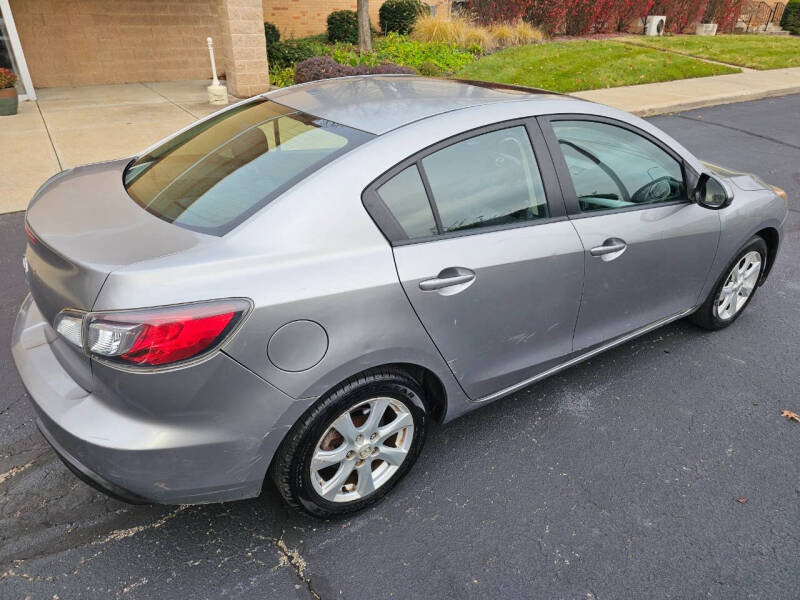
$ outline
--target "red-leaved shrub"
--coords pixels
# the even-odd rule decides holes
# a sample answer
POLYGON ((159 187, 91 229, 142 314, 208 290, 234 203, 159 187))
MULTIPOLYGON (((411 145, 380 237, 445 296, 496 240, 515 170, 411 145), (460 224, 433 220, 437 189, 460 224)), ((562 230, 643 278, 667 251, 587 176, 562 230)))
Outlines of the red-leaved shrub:
POLYGON ((563 30, 568 7, 568 2, 561 0, 532 0, 529 4, 524 14, 524 19, 549 34, 559 33, 563 30))
POLYGON ((616 16, 618 0, 595 0, 592 18, 592 29, 595 33, 599 33, 615 29, 616 23, 615 15, 616 16))
POLYGON ((703 15, 703 22, 710 23, 717 23, 719 32, 733 30, 744 8, 745 0, 709 0, 703 15))
POLYGON ((381 74, 415 74, 414 70, 408 67, 399 66, 392 63, 382 63, 376 66, 353 66, 341 64, 326 56, 316 56, 298 63, 295 68, 295 84, 325 79, 358 75, 381 74))
POLYGON ((653 6, 655 0, 617 0, 615 12, 615 29, 619 32, 625 32, 636 26, 638 20, 645 18, 648 13, 653 6))
POLYGON ((578 36, 587 34, 591 30, 593 23, 595 0, 564 0, 567 6, 565 26, 565 31, 567 35, 571 35, 578 36))
MULTIPOLYGON (((500 22, 509 22, 517 20, 523 17, 534 0, 467 0, 465 3, 466 7, 480 23, 485 24, 500 22)), ((552 2, 557 2, 560 0, 549 0, 552 2)))
POLYGON ((699 21, 705 11, 707 1, 699 0, 656 0, 653 13, 666 16, 666 27, 668 31, 675 33, 681 33, 689 26, 699 21))

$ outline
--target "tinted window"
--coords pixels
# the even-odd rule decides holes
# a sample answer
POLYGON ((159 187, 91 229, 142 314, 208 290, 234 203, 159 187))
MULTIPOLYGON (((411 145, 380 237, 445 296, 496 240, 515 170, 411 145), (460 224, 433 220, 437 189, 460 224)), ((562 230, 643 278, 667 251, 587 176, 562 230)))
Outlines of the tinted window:
POLYGON ((437 234, 437 229, 428 198, 416 165, 412 165, 394 177, 378 189, 378 194, 389 209, 409 239, 432 236, 437 234))
POLYGON ((428 156, 422 160, 444 231, 456 231, 480 227, 517 223, 547 217, 545 194, 536 160, 525 128, 520 126, 486 133, 455 144, 428 156))
POLYGON ((686 199, 681 165, 667 153, 643 137, 626 129, 603 123, 584 121, 554 121, 552 126, 565 158, 578 199, 582 211, 604 210, 686 199))
POLYGON ((222 236, 269 201, 324 164, 370 138, 369 134, 311 116, 260 98, 193 127, 132 163, 125 174, 125 186, 130 196, 148 211, 165 220, 190 229, 222 236))

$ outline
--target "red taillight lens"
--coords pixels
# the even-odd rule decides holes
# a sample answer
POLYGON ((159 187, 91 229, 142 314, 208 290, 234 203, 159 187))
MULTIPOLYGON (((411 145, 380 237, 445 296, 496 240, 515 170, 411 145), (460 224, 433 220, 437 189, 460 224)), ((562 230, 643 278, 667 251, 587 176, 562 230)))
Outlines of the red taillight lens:
POLYGON ((247 300, 235 299, 145 310, 90 314, 87 329, 87 348, 91 354, 109 361, 140 366, 164 366, 196 358, 215 349, 222 344, 250 308, 250 304, 247 300))

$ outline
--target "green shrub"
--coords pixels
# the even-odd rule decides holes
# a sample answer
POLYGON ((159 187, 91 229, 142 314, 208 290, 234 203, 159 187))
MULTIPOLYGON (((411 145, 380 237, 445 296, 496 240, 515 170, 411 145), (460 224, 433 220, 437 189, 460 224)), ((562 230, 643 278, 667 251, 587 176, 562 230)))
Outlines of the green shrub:
POLYGON ((786 6, 781 21, 782 28, 796 35, 800 35, 800 0, 790 0, 786 6))
POLYGON ((404 34, 408 34, 411 30, 419 17, 429 14, 430 10, 429 6, 420 0, 386 0, 381 6, 379 10, 379 20, 380 28, 384 33, 393 32, 404 34))
POLYGON ((292 67, 275 68, 271 67, 269 75, 271 85, 275 87, 286 87, 294 84, 295 74, 295 69, 292 65, 292 67))
POLYGON ((389 33, 386 37, 377 39, 372 53, 360 53, 351 45, 344 44, 328 45, 324 53, 340 64, 352 66, 375 66, 387 62, 414 68, 425 75, 439 75, 454 72, 477 59, 473 53, 446 42, 421 42, 396 33, 389 33))
POLYGON ((377 42, 375 46, 375 61, 380 62, 388 62, 420 69, 423 63, 429 63, 425 68, 429 69, 433 66, 439 69, 440 73, 452 73, 462 68, 475 60, 475 55, 450 43, 444 42, 421 42, 395 33, 391 33, 377 42))
POLYGON ((378 64, 377 58, 375 52, 369 53, 360 53, 357 48, 350 44, 340 44, 328 45, 325 54, 329 56, 338 63, 351 66, 358 66, 362 65, 373 66, 378 64))
POLYGON ((429 61, 425 61, 420 64, 418 68, 419 73, 424 76, 433 77, 438 77, 442 75, 441 69, 435 64, 429 61))
POLYGON ((297 63, 312 57, 325 53, 325 44, 318 35, 314 37, 291 39, 268 45, 268 57, 271 69, 280 69, 288 67, 292 67, 297 63))
POLYGON ((350 10, 339 10, 329 14, 327 18, 327 36, 329 42, 343 42, 353 44, 358 44, 358 25, 357 12, 350 10))
POLYGON ((264 29, 266 41, 267 48, 274 44, 278 43, 280 40, 280 33, 277 27, 273 23, 269 22, 264 22, 264 29))

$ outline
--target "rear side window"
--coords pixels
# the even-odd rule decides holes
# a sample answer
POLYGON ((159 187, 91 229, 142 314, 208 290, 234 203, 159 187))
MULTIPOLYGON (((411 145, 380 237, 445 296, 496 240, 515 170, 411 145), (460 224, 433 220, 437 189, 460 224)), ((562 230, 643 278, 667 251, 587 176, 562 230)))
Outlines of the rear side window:
POLYGON ((492 226, 513 224, 547 217, 546 198, 539 169, 525 127, 518 126, 483 134, 449 146, 426 157, 421 161, 440 217, 443 233, 492 226))
POLYGON ((138 159, 128 167, 124 177, 125 188, 132 199, 154 215, 180 226, 212 235, 223 235, 296 183, 330 161, 373 137, 373 135, 303 113, 264 99, 257 99, 198 124, 138 159))
POLYGON ((377 189, 378 194, 405 233, 408 239, 413 239, 437 235, 437 229, 425 188, 416 165, 412 165, 404 170, 377 189))

